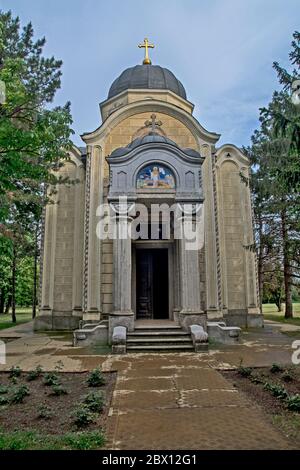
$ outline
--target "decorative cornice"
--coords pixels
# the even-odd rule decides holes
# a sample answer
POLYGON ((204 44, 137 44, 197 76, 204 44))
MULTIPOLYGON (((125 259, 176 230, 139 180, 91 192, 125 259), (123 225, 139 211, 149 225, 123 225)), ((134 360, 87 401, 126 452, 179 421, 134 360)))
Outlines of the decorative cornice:
POLYGON ((109 116, 103 124, 93 132, 85 133, 81 136, 84 142, 91 144, 95 143, 104 138, 118 124, 126 118, 140 113, 149 112, 156 112, 166 114, 177 119, 185 125, 190 130, 199 146, 201 141, 214 144, 219 140, 221 134, 212 133, 208 131, 191 115, 173 104, 156 100, 144 100, 142 101, 130 103, 114 112, 111 116, 109 116))

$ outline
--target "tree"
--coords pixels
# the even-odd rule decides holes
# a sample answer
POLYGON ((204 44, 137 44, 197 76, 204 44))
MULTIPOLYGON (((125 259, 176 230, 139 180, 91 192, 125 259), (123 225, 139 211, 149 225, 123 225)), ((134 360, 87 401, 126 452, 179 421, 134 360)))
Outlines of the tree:
POLYGON ((62 181, 52 170, 57 169, 63 160, 67 158, 67 151, 72 145, 70 137, 73 131, 69 128, 72 122, 69 103, 62 107, 49 108, 49 104, 53 100, 55 93, 60 86, 61 68, 62 62, 51 58, 43 58, 42 53, 45 42, 45 37, 34 42, 33 38, 34 34, 31 22, 21 30, 19 18, 13 18, 11 12, 0 12, 0 80, 6 84, 6 98, 5 103, 0 105, 0 222, 4 222, 9 217, 10 205, 16 201, 25 199, 39 206, 44 193, 42 189, 45 184, 55 184, 62 181))
POLYGON ((15 304, 20 291, 20 274, 27 262, 29 256, 34 264, 33 303, 33 317, 35 314, 37 278, 38 274, 39 242, 43 206, 52 201, 45 197, 46 189, 61 183, 75 183, 59 176, 57 171, 68 157, 68 151, 72 145, 70 137, 73 132, 70 127, 72 122, 69 103, 51 109, 50 105, 61 83, 61 70, 62 62, 52 57, 47 59, 43 55, 45 38, 34 40, 34 33, 31 23, 21 29, 19 17, 13 18, 11 12, 0 11, 0 81, 5 84, 6 94, 4 103, 0 103, 0 241, 6 248, 6 255, 1 257, 0 292, 0 308, 4 300, 7 311, 11 303, 13 320, 15 320, 15 304))
MULTIPOLYGON (((288 87, 297 76, 297 69, 293 68, 291 75, 277 64, 273 63, 282 84, 286 84, 281 92, 274 92, 272 100, 268 106, 260 110, 260 128, 252 137, 252 146, 247 151, 252 164, 252 187, 258 242, 257 246, 258 256, 260 290, 261 296, 266 290, 265 283, 270 283, 270 276, 277 277, 276 288, 280 292, 280 272, 283 276, 285 304, 285 316, 288 318, 293 316, 292 297, 293 285, 297 284, 300 277, 300 262, 299 258, 300 248, 300 169, 299 146, 299 110, 291 101, 288 87)), ((294 36, 293 47, 290 57, 293 64, 299 69, 299 33, 295 32, 294 36)))

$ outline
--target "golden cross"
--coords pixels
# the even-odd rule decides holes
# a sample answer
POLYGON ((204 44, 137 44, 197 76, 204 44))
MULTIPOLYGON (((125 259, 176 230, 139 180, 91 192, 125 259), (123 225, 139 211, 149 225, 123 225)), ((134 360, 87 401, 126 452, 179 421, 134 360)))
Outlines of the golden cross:
POLYGON ((149 65, 151 64, 151 60, 150 60, 148 52, 148 48, 152 48, 156 47, 152 44, 150 44, 148 38, 145 38, 143 44, 139 44, 138 47, 141 48, 145 48, 145 56, 142 64, 149 65))

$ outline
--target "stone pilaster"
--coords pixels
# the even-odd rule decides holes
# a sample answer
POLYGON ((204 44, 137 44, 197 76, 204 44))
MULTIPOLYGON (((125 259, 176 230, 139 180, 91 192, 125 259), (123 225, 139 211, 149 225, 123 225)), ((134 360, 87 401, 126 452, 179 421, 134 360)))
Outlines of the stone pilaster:
POLYGON ((95 146, 90 149, 89 157, 90 159, 89 184, 89 206, 87 211, 89 215, 86 228, 87 232, 86 243, 87 258, 86 275, 86 304, 83 319, 87 321, 95 321, 100 320, 101 310, 101 304, 100 291, 101 293, 100 281, 101 243, 97 236, 96 230, 98 219, 96 216, 97 208, 102 201, 101 198, 103 189, 102 186, 102 174, 103 170, 102 153, 102 148, 99 146, 95 146))
POLYGON ((111 204, 112 208, 115 213, 115 237, 113 243, 113 311, 109 317, 109 338, 111 338, 114 326, 125 326, 129 332, 134 330, 134 313, 132 310, 132 287, 131 282, 132 274, 132 250, 130 232, 129 234, 131 220, 128 215, 130 205, 122 204, 111 204))
POLYGON ((184 215, 181 219, 181 238, 179 241, 180 278, 181 296, 181 309, 179 313, 179 322, 184 329, 188 330, 190 325, 195 324, 202 325, 206 330, 206 316, 201 307, 200 282, 199 250, 196 246, 192 247, 191 242, 186 236, 190 231, 191 223, 194 229, 195 218, 193 213, 189 215, 184 215))
POLYGON ((205 231, 205 246, 206 294, 206 308, 208 320, 209 319, 213 320, 222 318, 222 311, 220 303, 221 292, 221 286, 218 277, 217 227, 216 210, 215 184, 213 170, 213 158, 210 145, 204 144, 201 149, 201 153, 205 158, 202 168, 203 172, 204 189, 205 221, 204 227, 205 231))

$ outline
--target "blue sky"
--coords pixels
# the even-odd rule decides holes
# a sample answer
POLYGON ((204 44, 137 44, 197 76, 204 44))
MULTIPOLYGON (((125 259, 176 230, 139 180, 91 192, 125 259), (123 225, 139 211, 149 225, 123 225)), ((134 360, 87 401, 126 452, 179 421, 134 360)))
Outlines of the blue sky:
POLYGON ((274 90, 278 85, 275 72, 272 68, 272 61, 277 60, 284 66, 288 65, 288 56, 293 31, 300 28, 300 0, 122 0, 0 0, 0 9, 5 10, 11 9, 14 15, 19 15, 23 25, 31 20, 37 37, 46 36, 45 54, 54 56, 63 60, 63 77, 61 90, 57 93, 55 104, 64 104, 68 99, 72 102, 73 127, 76 133, 73 139, 77 145, 83 145, 79 134, 94 130, 100 124, 99 102, 106 99, 110 84, 125 68, 142 62, 143 52, 136 46, 147 36, 156 46, 151 53, 153 63, 167 67, 181 80, 186 89, 188 99, 195 104, 194 115, 207 130, 223 134, 219 143, 231 142, 239 146, 248 144, 253 131, 258 125, 258 108, 268 103, 274 90))

